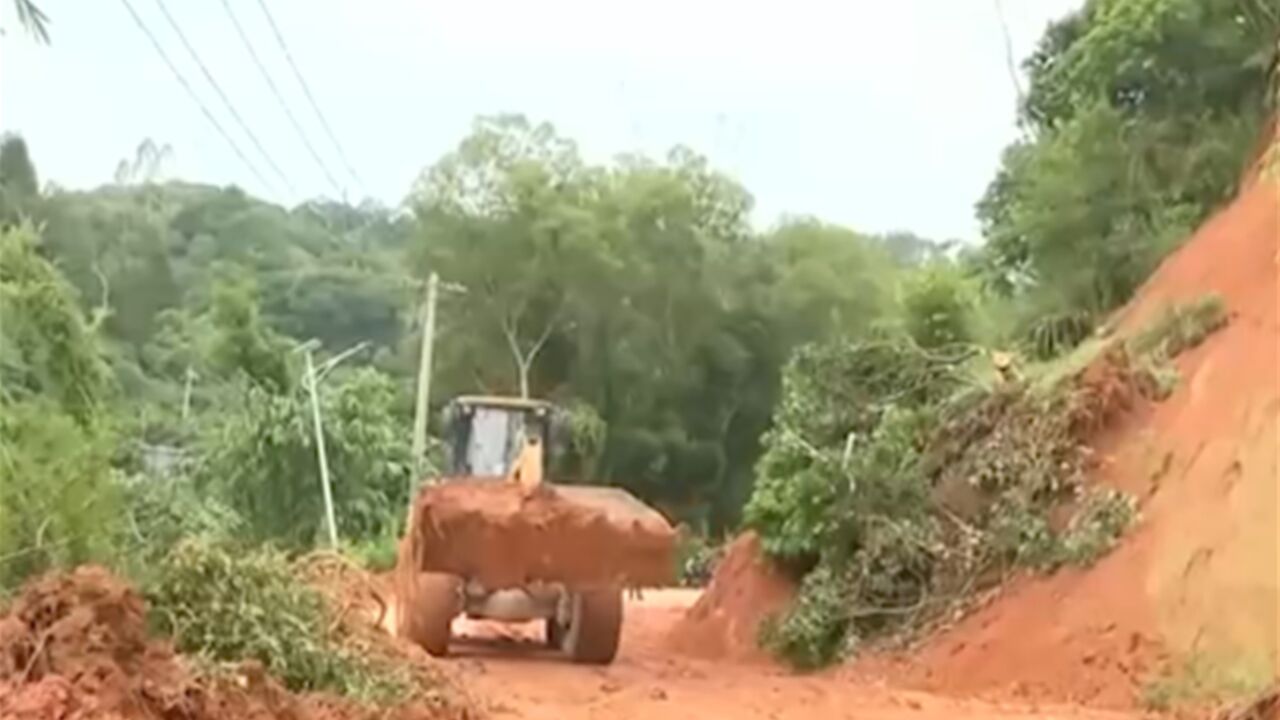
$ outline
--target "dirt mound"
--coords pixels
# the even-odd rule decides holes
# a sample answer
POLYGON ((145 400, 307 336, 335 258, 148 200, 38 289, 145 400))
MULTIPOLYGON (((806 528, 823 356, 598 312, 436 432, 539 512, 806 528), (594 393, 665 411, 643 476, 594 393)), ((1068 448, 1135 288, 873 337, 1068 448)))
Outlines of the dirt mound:
POLYGON ((66 718, 166 718, 174 720, 228 720, 244 718, 303 720, 390 717, 418 720, 442 717, 435 708, 407 704, 386 714, 363 709, 339 699, 318 695, 297 696, 285 690, 256 664, 248 663, 231 669, 220 679, 198 677, 169 644, 147 637, 145 603, 136 592, 101 568, 84 567, 68 574, 48 576, 32 583, 0 617, 0 718, 19 720, 50 720, 66 718))
POLYGON ((1139 331, 1175 303, 1187 303, 1216 292, 1232 315, 1227 326, 1175 360, 1181 379, 1166 402, 1124 401, 1130 407, 1095 444, 1098 480, 1136 494, 1142 502, 1142 521, 1120 548, 1087 571, 1065 571, 1049 578, 1030 578, 1012 585, 998 598, 935 639, 897 671, 921 687, 950 693, 1022 697, 1120 707, 1136 704, 1144 684, 1166 659, 1207 656, 1232 669, 1258 668, 1280 677, 1280 601, 1277 590, 1280 563, 1277 531, 1280 424, 1280 326, 1277 275, 1280 264, 1280 190, 1273 181, 1257 178, 1177 252, 1167 259, 1115 321, 1121 338, 1139 331))
POLYGON ((767 657, 758 647, 758 629, 761 621, 786 609, 796 592, 795 584, 763 557, 759 540, 754 533, 747 533, 736 539, 728 548, 723 558, 718 564, 711 582, 697 602, 674 627, 667 638, 668 647, 677 652, 706 659, 759 660, 767 657))

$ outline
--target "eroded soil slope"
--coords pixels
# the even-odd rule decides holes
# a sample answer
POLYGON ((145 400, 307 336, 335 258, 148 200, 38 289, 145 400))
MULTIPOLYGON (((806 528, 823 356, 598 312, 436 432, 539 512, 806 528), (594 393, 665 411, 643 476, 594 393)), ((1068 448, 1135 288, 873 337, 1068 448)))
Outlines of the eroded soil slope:
POLYGON ((1143 503, 1141 522, 1120 548, 1086 572, 1072 571, 1015 583, 1000 597, 927 645, 919 655, 904 659, 891 675, 918 687, 946 693, 1081 702, 1124 708, 1137 703, 1143 684, 1171 660, 1203 655, 1221 666, 1261 668, 1278 676, 1280 621, 1277 497, 1280 384, 1277 272, 1280 267, 1280 191, 1271 179, 1251 181, 1235 202, 1218 214, 1164 263, 1116 320, 1121 337, 1140 329, 1172 305, 1217 293, 1230 311, 1230 324, 1175 361, 1181 378, 1171 398, 1135 409, 1098 442, 1099 480, 1137 494, 1143 503))

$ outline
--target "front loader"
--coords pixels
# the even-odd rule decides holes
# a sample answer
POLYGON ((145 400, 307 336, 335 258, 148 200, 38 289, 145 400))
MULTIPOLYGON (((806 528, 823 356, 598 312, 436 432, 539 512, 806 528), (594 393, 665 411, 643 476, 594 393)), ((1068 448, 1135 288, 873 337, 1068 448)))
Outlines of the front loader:
POLYGON ((509 622, 543 621, 546 643, 580 663, 612 663, 618 648, 623 615, 623 588, 669 584, 674 573, 675 532, 661 515, 619 488, 554 484, 548 477, 548 454, 564 425, 559 412, 547 402, 514 398, 469 396, 457 398, 446 408, 444 430, 449 459, 445 475, 428 481, 411 503, 405 535, 400 543, 396 572, 396 632, 439 657, 448 654, 453 620, 459 615, 509 622))

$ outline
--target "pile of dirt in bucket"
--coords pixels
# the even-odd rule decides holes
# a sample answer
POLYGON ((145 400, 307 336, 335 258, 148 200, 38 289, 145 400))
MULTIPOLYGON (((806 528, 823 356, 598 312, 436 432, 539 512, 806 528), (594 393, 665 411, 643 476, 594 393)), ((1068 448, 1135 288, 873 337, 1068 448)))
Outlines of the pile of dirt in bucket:
POLYGON ((661 515, 619 488, 543 485, 531 493, 512 483, 474 478, 458 478, 425 486, 414 502, 410 538, 419 570, 452 574, 477 580, 490 588, 519 587, 532 580, 585 584, 611 582, 644 587, 664 586, 672 581, 675 565, 675 531, 661 515))
POLYGON ((419 720, 453 717, 434 708, 410 704, 391 709, 371 710, 331 696, 291 694, 255 663, 244 663, 214 677, 201 676, 166 642, 147 636, 145 603, 137 592, 102 568, 82 567, 70 573, 46 576, 29 584, 0 616, 0 718, 19 720, 50 720, 66 718, 168 718, 178 720, 228 720, 244 718, 307 720, 386 717, 419 720))
POLYGON ((1114 322, 1120 338, 1138 333, 1172 307, 1217 294, 1230 314, 1229 324, 1174 360, 1180 378, 1170 397, 1158 403, 1139 399, 1094 442, 1097 481, 1129 491, 1141 500, 1141 520, 1118 549, 1090 569, 1016 581, 992 602, 928 643, 919 654, 901 660, 907 683, 941 693, 1087 703, 1108 708, 1139 705, 1152 679, 1196 658, 1233 673, 1280 677, 1280 544, 1277 540, 1280 472, 1280 293, 1280 189, 1273 179, 1253 178, 1236 199, 1163 263, 1114 322))
POLYGON ((783 611, 789 606, 797 591, 796 584, 763 556, 758 537, 753 533, 746 533, 731 543, 717 567, 709 585, 697 602, 674 627, 667 638, 668 648, 683 654, 707 659, 745 661, 766 659, 766 655, 759 647, 758 639, 760 622, 783 611))

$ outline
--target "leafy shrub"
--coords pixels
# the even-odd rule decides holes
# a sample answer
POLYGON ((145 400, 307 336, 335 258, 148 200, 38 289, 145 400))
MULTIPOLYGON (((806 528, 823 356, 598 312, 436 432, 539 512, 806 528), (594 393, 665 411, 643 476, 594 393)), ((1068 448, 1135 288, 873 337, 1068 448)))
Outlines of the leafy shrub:
POLYGON ((850 616, 849 599, 853 592, 846 576, 825 563, 819 565, 805 577, 793 606, 782 616, 768 619, 760 625, 760 644, 798 669, 810 670, 826 666, 840 659, 847 649, 850 616))
POLYGON ((402 698, 413 690, 407 669, 374 662, 345 647, 334 634, 335 621, 319 592, 297 578, 285 555, 268 548, 247 549, 192 541, 179 545, 161 561, 146 592, 158 630, 172 636, 178 649, 211 662, 259 661, 294 691, 331 691, 362 701, 380 702, 402 698))
POLYGON ((968 354, 931 354, 905 339, 806 347, 797 352, 783 375, 783 394, 776 409, 773 428, 763 438, 766 450, 758 465, 756 486, 744 512, 747 525, 759 530, 766 553, 789 562, 813 565, 834 533, 841 534, 834 509, 849 510, 849 502, 894 514, 919 512, 928 493, 919 476, 913 481, 900 479, 912 469, 931 414, 910 409, 927 406, 931 398, 944 397, 966 382, 961 366, 968 354), (893 416, 894 422, 881 426, 886 416, 893 416))
POLYGON ((49 401, 31 400, 15 402, 0 402, 0 590, 16 587, 26 578, 56 567, 67 567, 86 562, 113 564, 120 539, 119 493, 110 468, 111 444, 109 436, 88 429, 49 401))
POLYGON ((915 272, 906 282, 901 300, 907 332, 923 348, 936 348, 973 341, 973 315, 976 303, 976 294, 958 267, 948 262, 936 262, 915 272))
POLYGON ((1124 492, 1110 488, 1098 488, 1088 494, 1062 538, 1062 560, 1066 563, 1078 566, 1088 566, 1114 548, 1119 539, 1135 520, 1137 515, 1136 499, 1124 492))
POLYGON ((76 302, 74 291, 54 266, 36 252, 39 236, 28 226, 0 230, 0 345, 0 368, 4 379, 3 392, 12 399, 41 396, 51 399, 57 408, 85 427, 94 423, 102 402, 111 389, 108 369, 90 327, 86 323, 76 302))
POLYGON ((823 385, 784 377, 785 394, 759 470, 760 476, 748 508, 748 519, 761 534, 765 551, 807 573, 794 607, 771 624, 762 641, 783 658, 802 669, 827 663, 870 638, 916 628, 1018 566, 1051 570, 1067 563, 1086 565, 1110 549, 1133 518, 1136 506, 1130 497, 1114 491, 1088 492, 1070 526, 1059 532, 1050 522, 1051 511, 1077 499, 1084 491, 1089 457, 1084 445, 1087 434, 1109 417, 1115 384, 1141 383, 1122 355, 1105 355, 1107 381, 1096 387, 1078 370, 1044 392, 1017 382, 984 389, 966 385, 956 369, 924 375, 951 378, 930 386, 928 394, 910 397, 910 386, 899 387, 892 403, 867 388, 880 379, 856 361, 818 366, 823 385), (855 397, 865 403, 856 410, 845 406, 855 397))
POLYGON ((1031 356, 1040 360, 1047 360, 1061 355, 1079 345, 1090 336, 1094 328, 1093 314, 1086 310, 1067 310, 1038 316, 1030 322, 1025 332, 1025 339, 1031 356))
POLYGON ((184 475, 161 477, 148 474, 133 474, 120 479, 126 530, 126 545, 130 550, 124 561, 132 566, 130 575, 145 581, 170 550, 186 539, 218 544, 240 537, 244 528, 243 520, 217 497, 201 493, 192 480, 184 475))

